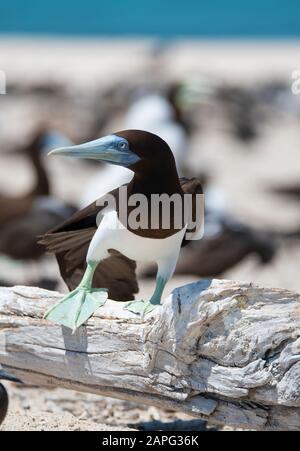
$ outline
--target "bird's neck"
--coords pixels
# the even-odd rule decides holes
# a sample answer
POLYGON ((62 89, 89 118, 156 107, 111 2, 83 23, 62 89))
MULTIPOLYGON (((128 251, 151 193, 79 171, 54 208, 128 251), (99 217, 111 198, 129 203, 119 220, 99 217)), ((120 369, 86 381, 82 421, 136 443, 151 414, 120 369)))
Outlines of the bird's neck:
POLYGON ((48 196, 50 193, 50 187, 49 180, 40 155, 38 156, 32 157, 31 162, 33 166, 35 173, 35 179, 36 177, 35 185, 31 193, 31 196, 37 197, 38 196, 48 196))
POLYGON ((183 194, 176 167, 172 165, 165 168, 160 167, 155 169, 149 170, 145 170, 136 172, 132 181, 131 186, 131 194, 144 194, 147 198, 152 194, 166 194, 170 195, 178 193, 183 194))

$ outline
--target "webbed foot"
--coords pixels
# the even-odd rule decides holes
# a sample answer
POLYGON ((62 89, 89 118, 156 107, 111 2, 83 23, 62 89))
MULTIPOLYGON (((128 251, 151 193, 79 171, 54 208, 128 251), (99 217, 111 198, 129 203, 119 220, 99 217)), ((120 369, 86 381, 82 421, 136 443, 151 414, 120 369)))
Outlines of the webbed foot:
POLYGON ((142 300, 138 300, 128 303, 124 308, 124 309, 136 314, 138 314, 142 316, 144 316, 149 313, 156 309, 156 308, 160 306, 160 303, 151 301, 151 300, 146 302, 142 300))
POLYGON ((48 311, 45 315, 45 319, 57 324, 65 326, 73 330, 74 332, 83 324, 101 307, 105 304, 108 298, 108 292, 104 289, 90 289, 80 286, 63 298, 60 302, 50 309, 48 311))

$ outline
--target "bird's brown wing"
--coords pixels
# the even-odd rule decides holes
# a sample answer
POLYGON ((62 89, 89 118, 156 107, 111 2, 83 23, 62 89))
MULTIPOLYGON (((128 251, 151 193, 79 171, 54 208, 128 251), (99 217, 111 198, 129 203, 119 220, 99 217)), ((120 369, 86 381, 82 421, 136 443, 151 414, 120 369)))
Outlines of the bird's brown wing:
MULTIPOLYGON (((62 224, 56 227, 41 238, 40 243, 47 247, 48 251, 55 254, 59 265, 61 275, 70 290, 75 289, 78 285, 82 278, 86 267, 86 257, 90 243, 97 229, 97 216, 103 208, 99 206, 95 202, 88 207, 76 213, 62 224)), ((93 284, 94 288, 104 288, 108 289, 110 298, 118 301, 128 301, 134 299, 134 295, 138 292, 138 286, 135 272, 136 268, 136 263, 118 252, 114 250, 110 250, 110 256, 99 264, 93 279, 93 284)))
POLYGON ((203 191, 202 186, 200 182, 197 178, 180 178, 181 187, 185 195, 186 194, 192 194, 192 204, 191 202, 192 210, 191 219, 194 225, 189 231, 189 236, 187 233, 184 239, 182 245, 183 247, 188 244, 189 240, 194 239, 200 239, 203 230, 204 224, 204 199, 202 196, 198 197, 197 195, 203 195, 203 191), (198 205, 200 201, 201 205, 198 205))

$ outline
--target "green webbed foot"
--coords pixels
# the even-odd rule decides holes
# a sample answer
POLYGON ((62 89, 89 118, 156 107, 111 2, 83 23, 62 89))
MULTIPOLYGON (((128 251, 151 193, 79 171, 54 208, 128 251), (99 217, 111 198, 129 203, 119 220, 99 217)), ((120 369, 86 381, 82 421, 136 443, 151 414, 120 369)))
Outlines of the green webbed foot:
POLYGON ((161 299, 163 291, 167 281, 167 279, 158 275, 156 283, 156 288, 154 293, 150 300, 146 302, 142 300, 133 301, 126 305, 125 309, 137 314, 144 316, 148 313, 152 312, 155 309, 161 305, 161 299))
POLYGON ((88 289, 80 286, 66 296, 46 313, 45 318, 46 319, 57 324, 65 326, 73 330, 73 332, 83 324, 101 307, 106 303, 108 296, 107 290, 103 289, 88 289))
POLYGON ((150 301, 146 302, 142 300, 137 300, 131 302, 124 307, 124 309, 136 314, 143 316, 151 312, 155 309, 160 306, 160 303, 154 303, 150 301))

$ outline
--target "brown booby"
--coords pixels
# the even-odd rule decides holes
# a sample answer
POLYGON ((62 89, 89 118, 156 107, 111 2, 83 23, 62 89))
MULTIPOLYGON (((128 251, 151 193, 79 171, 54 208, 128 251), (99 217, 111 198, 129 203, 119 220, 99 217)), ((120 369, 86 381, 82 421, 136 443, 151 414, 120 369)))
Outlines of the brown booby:
POLYGON ((24 154, 30 162, 33 168, 36 180, 32 189, 24 195, 19 197, 11 197, 3 195, 0 195, 0 229, 12 220, 23 216, 29 212, 35 199, 40 196, 48 196, 50 192, 49 182, 45 168, 42 161, 41 148, 42 148, 45 134, 45 130, 41 129, 36 132, 28 144, 17 152, 24 154))
POLYGON ((65 140, 41 126, 36 132, 28 144, 21 149, 18 149, 15 153, 24 155, 30 162, 34 170, 36 182, 31 191, 23 196, 17 197, 12 197, 0 196, 0 253, 16 260, 36 260, 44 255, 44 248, 38 244, 37 237, 43 234, 48 230, 67 218, 75 211, 74 207, 66 204, 51 196, 51 189, 48 175, 43 162, 43 149, 58 142, 65 142, 65 140))
POLYGON ((246 143, 251 143, 258 137, 259 131, 259 119, 258 121, 259 114, 257 101, 255 96, 255 92, 238 86, 221 86, 216 93, 217 100, 219 100, 225 111, 224 111, 226 119, 231 121, 233 132, 236 138, 246 143))
MULTIPOLYGON (((177 275, 194 275, 198 277, 212 278, 219 277, 225 272, 237 265, 250 255, 256 256, 261 264, 267 264, 271 262, 276 254, 276 242, 271 234, 261 231, 253 230, 248 226, 240 224, 236 228, 236 225, 228 222, 223 224, 221 230, 215 235, 210 237, 206 237, 195 245, 191 241, 191 245, 186 247, 179 259, 175 273, 177 275)), ((148 272, 148 276, 152 273, 148 272)))
POLYGON ((106 196, 79 212, 44 236, 41 242, 51 251, 56 254, 62 277, 72 291, 59 303, 46 313, 47 319, 75 330, 86 321, 109 298, 120 301, 132 301, 138 289, 135 273, 136 265, 135 261, 154 261, 158 266, 156 288, 149 302, 139 301, 130 302, 126 308, 136 313, 148 313, 159 305, 166 284, 173 274, 182 244, 187 237, 187 229, 191 231, 192 240, 202 237, 203 221, 203 214, 196 216, 198 193, 202 193, 201 183, 196 180, 179 179, 174 156, 168 144, 159 137, 151 133, 137 130, 127 130, 81 145, 53 150, 50 154, 100 160, 130 168, 134 174, 132 181, 121 188, 126 188, 125 199, 119 188, 108 194, 115 200, 115 207, 107 207, 106 196), (169 204, 170 223, 166 228, 162 221, 162 209, 153 210, 152 203, 153 196, 177 196, 181 202, 180 211, 176 210, 174 203, 169 204), (134 228, 128 219, 134 210, 132 202, 136 196, 141 196, 146 200, 148 216, 146 222, 142 221, 134 228), (194 223, 192 228, 183 213, 184 194, 190 194, 189 217, 194 223), (126 219, 120 213, 125 204, 127 210, 126 219), (99 212, 103 217, 99 222, 99 212), (181 218, 180 227, 177 219, 181 218))

